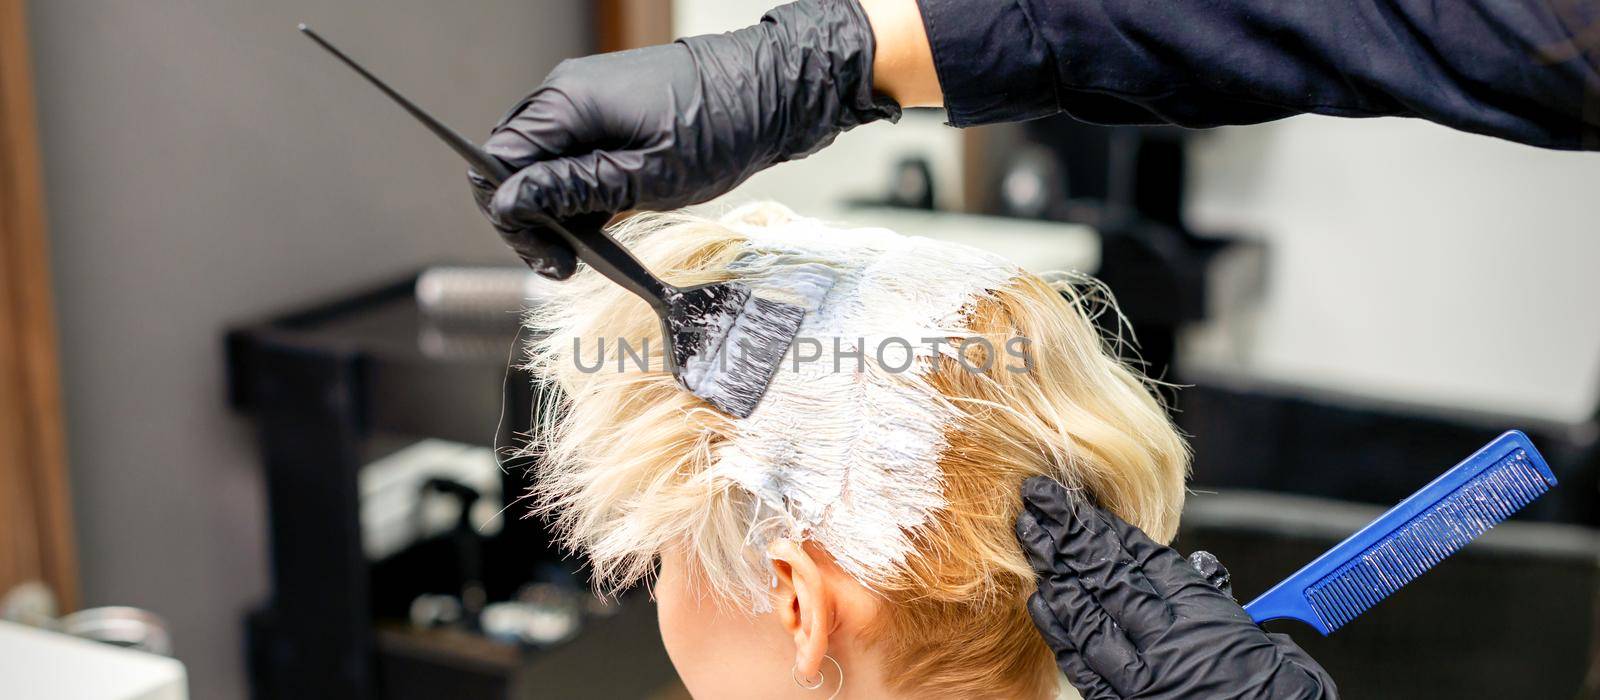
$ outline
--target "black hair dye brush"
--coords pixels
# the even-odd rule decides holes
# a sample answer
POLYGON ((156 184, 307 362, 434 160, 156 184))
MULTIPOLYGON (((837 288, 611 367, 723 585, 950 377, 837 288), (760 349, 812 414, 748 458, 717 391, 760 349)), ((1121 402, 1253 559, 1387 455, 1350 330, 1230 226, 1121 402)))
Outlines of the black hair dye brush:
MULTIPOLYGON (((725 413, 740 418, 748 416, 758 404, 799 329, 806 308, 756 297, 748 287, 733 282, 680 288, 664 283, 599 227, 571 227, 545 216, 542 225, 566 241, 583 261, 614 282, 647 301, 660 317, 664 340, 671 346, 663 353, 667 367, 681 385, 725 413)), ((512 175, 509 167, 422 110, 301 23, 299 30, 373 84, 465 159, 480 174, 497 186, 512 175)))

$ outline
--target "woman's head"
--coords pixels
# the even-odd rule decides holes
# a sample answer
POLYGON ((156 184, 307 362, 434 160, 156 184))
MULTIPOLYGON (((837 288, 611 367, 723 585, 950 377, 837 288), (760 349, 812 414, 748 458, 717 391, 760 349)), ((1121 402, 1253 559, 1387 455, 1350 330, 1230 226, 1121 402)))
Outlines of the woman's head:
POLYGON ((659 562, 663 636, 689 688, 704 697, 797 687, 786 673, 793 663, 804 678, 837 673, 823 653, 841 660, 849 691, 873 683, 907 694, 1024 697, 1054 693, 1054 663, 1024 611, 1033 576, 1012 534, 1021 480, 1042 473, 1075 487, 1163 542, 1172 537, 1182 502, 1186 449, 1141 377, 1120 363, 1097 332, 1091 316, 1111 309, 1097 288, 1073 277, 1049 282, 978 250, 875 230, 849 230, 796 216, 774 205, 755 205, 714 221, 681 216, 635 220, 618 232, 652 269, 679 285, 738 280, 762 296, 784 300, 815 299, 793 348, 755 412, 745 419, 729 419, 681 389, 663 369, 658 325, 647 305, 589 272, 575 278, 535 314, 534 369, 561 388, 542 437, 536 500, 567 544, 587 555, 600 586, 621 587, 653 575, 659 562))

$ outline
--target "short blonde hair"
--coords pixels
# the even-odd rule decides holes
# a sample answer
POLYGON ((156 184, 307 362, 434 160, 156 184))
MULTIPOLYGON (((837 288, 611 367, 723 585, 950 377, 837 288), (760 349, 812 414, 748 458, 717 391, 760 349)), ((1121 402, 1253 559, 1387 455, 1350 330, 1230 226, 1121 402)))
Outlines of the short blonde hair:
MULTIPOLYGON (((955 410, 938 461, 945 505, 907 534, 913 550, 888 574, 863 583, 887 600, 886 612, 869 637, 885 651, 890 681, 903 691, 966 697, 1020 697, 1053 694, 1056 678, 1052 656, 1032 627, 1024 606, 1034 577, 1013 535, 1021 481, 1045 474, 1087 494, 1162 543, 1173 538, 1183 501, 1188 451, 1143 377, 1120 361, 1094 325, 1094 314, 1116 311, 1102 288, 1084 276, 1060 275, 1049 280, 1019 270, 1010 280, 974 299, 963 309, 964 331, 990 341, 963 347, 980 354, 1018 336, 1029 339, 1027 372, 1006 371, 981 358, 934 357, 927 379, 955 410)), ((555 385, 534 449, 541 458, 533 489, 535 510, 548 516, 564 546, 587 554, 597 586, 612 591, 650 577, 660 553, 681 546, 707 589, 747 605, 738 593, 771 577, 764 552, 751 545, 750 532, 760 506, 738 485, 715 474, 716 448, 734 438, 732 421, 681 389, 661 368, 658 323, 646 305, 587 269, 559 287, 560 298, 532 313, 531 368, 555 385), (583 340, 613 339, 606 361, 617 362, 615 340, 625 339, 636 349, 653 337, 650 371, 577 371, 573 354, 583 340)), ((615 232, 648 266, 676 285, 725 281, 746 240, 730 226, 792 215, 777 207, 746 207, 720 222, 678 214, 635 218, 615 232)), ((943 273, 963 275, 958 265, 943 273)))

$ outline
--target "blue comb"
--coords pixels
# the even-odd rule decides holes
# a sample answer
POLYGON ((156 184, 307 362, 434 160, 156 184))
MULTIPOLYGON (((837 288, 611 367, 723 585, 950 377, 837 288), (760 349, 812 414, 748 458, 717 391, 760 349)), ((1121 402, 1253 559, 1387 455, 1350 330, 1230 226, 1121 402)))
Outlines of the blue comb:
POLYGON ((1514 430, 1505 433, 1244 607, 1256 623, 1285 618, 1303 621, 1327 636, 1555 486, 1556 478, 1526 435, 1514 430))

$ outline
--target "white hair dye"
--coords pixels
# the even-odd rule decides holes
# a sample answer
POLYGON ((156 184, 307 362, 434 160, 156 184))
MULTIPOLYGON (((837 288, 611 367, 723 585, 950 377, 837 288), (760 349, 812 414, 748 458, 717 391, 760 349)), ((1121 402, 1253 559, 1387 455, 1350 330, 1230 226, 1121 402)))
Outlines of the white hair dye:
MULTIPOLYGON (((1021 273, 1003 258, 965 246, 898 234, 884 229, 845 229, 764 203, 732 212, 722 222, 749 240, 728 270, 759 296, 806 306, 808 312, 797 337, 816 340, 830 350, 864 354, 839 367, 840 362, 783 363, 760 404, 749 417, 735 421, 734 438, 719 447, 711 474, 738 484, 759 502, 747 543, 763 551, 773 538, 811 539, 825 548, 846 572, 870 588, 912 552, 909 534, 945 505, 939 460, 946 446, 945 432, 957 415, 927 378, 935 352, 955 356, 956 344, 928 344, 921 339, 968 337, 964 318, 975 302, 1021 273)), ((750 591, 758 608, 768 599, 761 591, 750 591)))

